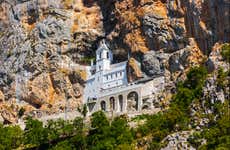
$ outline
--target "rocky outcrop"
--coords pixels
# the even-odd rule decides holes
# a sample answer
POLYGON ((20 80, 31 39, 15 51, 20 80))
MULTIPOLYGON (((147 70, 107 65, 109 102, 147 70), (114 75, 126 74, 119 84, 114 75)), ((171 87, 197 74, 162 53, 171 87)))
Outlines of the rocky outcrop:
POLYGON ((165 147, 163 148, 161 148, 161 150, 165 150, 178 149, 184 149, 195 150, 195 148, 190 145, 187 140, 188 140, 189 136, 190 135, 194 132, 188 131, 183 131, 181 132, 174 133, 172 134, 167 136, 162 142, 165 143, 163 142, 167 143, 165 147))
POLYGON ((210 68, 210 71, 218 70, 219 68, 223 68, 226 72, 229 68, 229 64, 230 66, 229 62, 225 61, 224 60, 221 54, 221 52, 222 44, 218 43, 216 43, 212 49, 212 51, 210 53, 207 61, 206 64, 207 67, 210 68))
POLYGON ((143 71, 149 76, 158 75, 162 73, 163 71, 162 66, 163 68, 162 64, 157 56, 154 51, 152 51, 147 53, 143 56, 142 67, 143 71))
POLYGON ((134 58, 130 58, 127 65, 128 65, 127 68, 128 81, 131 82, 132 82, 143 77, 140 67, 140 63, 139 65, 138 63, 134 58))
POLYGON ((210 119, 209 115, 214 115, 214 118, 218 117, 218 113, 215 113, 216 110, 215 105, 219 103, 224 103, 228 98, 229 100, 229 74, 227 73, 229 70, 229 62, 223 60, 223 59, 220 53, 222 45, 217 43, 216 43, 211 52, 205 63, 210 72, 210 76, 206 79, 205 84, 203 88, 202 98, 198 101, 194 102, 191 106, 190 113, 191 117, 192 115, 191 126, 193 126, 198 130, 199 130, 204 127, 208 127, 209 123, 210 123, 210 119), (202 118, 201 116, 202 113, 202 118))
POLYGON ((11 105, 0 104, 0 115, 2 119, 3 124, 4 123, 9 123, 7 124, 12 123, 16 123, 17 121, 17 107, 16 107, 13 105, 9 106, 11 105))
POLYGON ((171 54, 168 61, 168 68, 172 73, 178 71, 183 72, 183 70, 192 66, 197 65, 201 63, 204 57, 202 53, 198 47, 197 46, 193 39, 189 39, 190 43, 189 41, 190 44, 184 48, 177 51, 171 54))

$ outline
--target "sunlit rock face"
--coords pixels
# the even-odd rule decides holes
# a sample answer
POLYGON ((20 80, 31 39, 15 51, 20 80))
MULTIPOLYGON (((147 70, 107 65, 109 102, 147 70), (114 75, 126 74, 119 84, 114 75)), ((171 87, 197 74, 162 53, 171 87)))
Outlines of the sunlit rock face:
MULTIPOLYGON (((8 0, 6 1, 0 1, 0 91, 0 105, 4 107, 11 104, 16 105, 13 110, 17 111, 22 107, 27 108, 26 113, 35 110, 51 113, 62 112, 66 105, 66 99, 70 100, 69 105, 69 110, 74 109, 81 103, 81 99, 83 84, 86 74, 80 67, 72 68, 64 64, 88 64, 87 60, 95 56, 95 51, 100 40, 104 38, 107 40, 114 55, 114 62, 118 62, 126 60, 130 58, 128 70, 132 73, 128 76, 129 81, 134 81, 146 76, 151 76, 161 74, 175 81, 179 78, 183 77, 188 68, 201 62, 205 55, 208 55, 216 42, 222 43, 230 41, 229 8, 229 2, 225 0, 216 1, 212 0, 200 1, 202 0, 190 0, 186 1, 178 0, 122 0, 118 1, 114 0, 8 0), (23 104, 15 104, 21 100, 23 104)), ((16 118, 7 122, 17 122, 16 118)))

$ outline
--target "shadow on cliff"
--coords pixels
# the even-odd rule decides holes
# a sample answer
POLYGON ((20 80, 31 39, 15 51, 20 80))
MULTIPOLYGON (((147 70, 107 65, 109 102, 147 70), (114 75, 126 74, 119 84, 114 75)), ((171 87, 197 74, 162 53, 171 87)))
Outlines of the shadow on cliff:
POLYGON ((117 23, 117 20, 114 13, 115 5, 116 0, 108 0, 110 1, 106 0, 83 0, 83 3, 85 7, 92 7, 95 3, 100 7, 103 17, 103 24, 105 32, 105 36, 109 34, 114 28, 117 23))

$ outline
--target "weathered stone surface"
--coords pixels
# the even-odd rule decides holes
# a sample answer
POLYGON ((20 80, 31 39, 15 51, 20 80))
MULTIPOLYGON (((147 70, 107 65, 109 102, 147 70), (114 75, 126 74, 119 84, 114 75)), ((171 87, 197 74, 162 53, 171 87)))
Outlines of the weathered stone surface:
POLYGON ((172 54, 172 56, 170 56, 169 61, 169 69, 171 72, 182 71, 184 70, 184 66, 186 66, 187 60, 188 57, 190 52, 187 50, 181 50, 177 52, 172 54))
POLYGON ((167 52, 172 52, 185 47, 185 45, 187 41, 185 37, 185 31, 184 27, 179 24, 180 23, 175 23, 175 20, 171 20, 171 23, 168 19, 158 15, 159 14, 146 14, 143 18, 143 31, 147 37, 148 45, 151 49, 156 50, 162 49, 167 52), (170 22, 170 26, 168 25, 170 22))
POLYGON ((182 72, 187 68, 193 66, 198 65, 203 61, 204 57, 202 53, 198 47, 197 46, 196 41, 195 43, 194 39, 189 39, 189 45, 184 48, 177 51, 171 54, 168 61, 168 68, 172 73, 175 72, 179 71, 182 72))
POLYGON ((127 71, 128 77, 128 81, 131 82, 136 80, 142 77, 142 73, 140 68, 140 64, 138 64, 138 63, 134 58, 130 58, 128 62, 127 71))
POLYGON ((163 69, 162 68, 162 64, 160 64, 160 60, 159 59, 156 55, 157 54, 153 51, 147 53, 143 56, 142 67, 143 71, 149 76, 157 75, 161 74, 163 69))
POLYGON ((0 115, 3 119, 5 124, 6 123, 16 123, 17 121, 17 114, 16 109, 11 107, 7 105, 2 105, 1 103, 0 108, 0 114, 2 115, 0 115))

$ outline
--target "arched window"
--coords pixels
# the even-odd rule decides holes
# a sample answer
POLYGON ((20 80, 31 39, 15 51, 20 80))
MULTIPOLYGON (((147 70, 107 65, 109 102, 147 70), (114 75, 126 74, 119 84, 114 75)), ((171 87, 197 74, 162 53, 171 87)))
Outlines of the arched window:
POLYGON ((110 97, 110 110, 113 110, 111 111, 115 110, 115 98, 114 97, 110 97))
POLYGON ((101 101, 101 110, 106 111, 106 102, 105 101, 101 101))
POLYGON ((136 91, 132 91, 134 92, 131 92, 127 95, 128 111, 131 111, 136 110, 137 112, 138 108, 138 93, 136 91))

